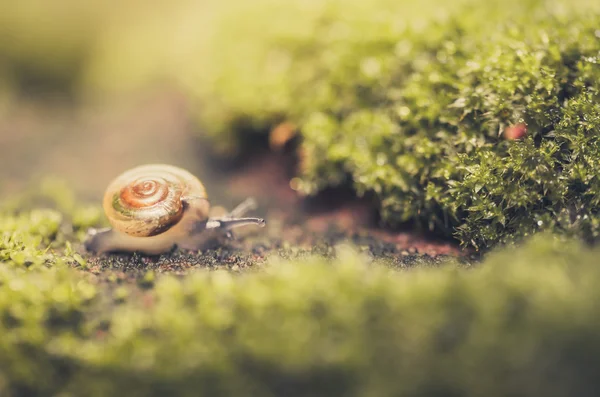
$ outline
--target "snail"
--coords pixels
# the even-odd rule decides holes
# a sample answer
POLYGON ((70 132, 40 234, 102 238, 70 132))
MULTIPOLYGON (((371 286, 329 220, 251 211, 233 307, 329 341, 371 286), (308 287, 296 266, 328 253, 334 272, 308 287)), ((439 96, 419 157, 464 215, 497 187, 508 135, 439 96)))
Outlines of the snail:
POLYGON ((208 242, 223 236, 231 237, 231 229, 250 224, 265 226, 265 220, 258 218, 244 218, 243 215, 256 207, 254 200, 248 199, 228 213, 217 216, 215 209, 211 209, 205 188, 201 181, 186 170, 173 166, 161 164, 150 164, 136 167, 121 174, 110 183, 104 195, 103 207, 112 229, 91 229, 84 244, 87 250, 95 253, 116 252, 137 252, 150 255, 156 255, 171 251, 177 247, 192 250, 200 249, 208 242))

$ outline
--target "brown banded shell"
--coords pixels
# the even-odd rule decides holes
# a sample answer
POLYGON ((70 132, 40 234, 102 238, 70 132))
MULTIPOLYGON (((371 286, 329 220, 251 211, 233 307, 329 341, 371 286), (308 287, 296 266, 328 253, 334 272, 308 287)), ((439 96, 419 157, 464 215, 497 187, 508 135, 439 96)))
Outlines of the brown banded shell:
POLYGON ((144 237, 153 236, 164 232, 181 219, 184 209, 184 200, 189 199, 207 199, 206 191, 202 183, 193 175, 187 171, 177 167, 167 165, 158 164, 140 166, 126 171, 111 182, 105 193, 103 203, 104 210, 113 228, 131 236, 144 237))

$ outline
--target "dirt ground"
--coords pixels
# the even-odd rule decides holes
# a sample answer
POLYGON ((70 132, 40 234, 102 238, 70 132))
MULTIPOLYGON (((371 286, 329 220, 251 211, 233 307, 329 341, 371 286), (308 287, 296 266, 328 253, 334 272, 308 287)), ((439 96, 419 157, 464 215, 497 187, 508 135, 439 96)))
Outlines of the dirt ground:
POLYGON ((212 158, 206 142, 202 142, 185 99, 177 93, 160 91, 109 105, 75 105, 63 99, 39 102, 22 100, 0 109, 0 186, 4 196, 21 190, 48 175, 59 177, 72 185, 81 200, 99 204, 105 188, 111 179, 126 169, 145 163, 168 163, 188 169, 205 183, 212 203, 230 208, 250 196, 257 198, 259 209, 254 213, 267 219, 267 229, 248 228, 227 246, 199 253, 178 252, 156 258, 122 255, 89 257, 90 267, 94 273, 107 267, 128 272, 151 268, 156 270, 181 272, 196 266, 210 267, 223 266, 235 270, 261 263, 269 254, 294 255, 312 252, 327 253, 337 242, 350 241, 377 258, 385 258, 395 266, 406 267, 423 260, 434 264, 445 256, 465 256, 455 243, 418 232, 408 226, 400 230, 388 230, 379 224, 373 203, 369 198, 355 199, 349 190, 340 189, 327 191, 314 198, 301 198, 289 185, 295 168, 292 153, 269 151, 266 143, 257 143, 248 157, 232 164, 212 158))

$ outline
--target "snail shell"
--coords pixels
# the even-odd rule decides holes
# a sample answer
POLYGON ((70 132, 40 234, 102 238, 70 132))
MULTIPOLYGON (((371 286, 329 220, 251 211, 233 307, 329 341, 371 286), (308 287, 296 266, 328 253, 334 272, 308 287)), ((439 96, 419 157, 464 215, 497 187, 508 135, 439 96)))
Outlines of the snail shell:
POLYGON ((205 200, 206 213, 199 215, 208 218, 208 204, 206 191, 203 185, 194 175, 183 169, 168 165, 154 164, 136 167, 123 173, 111 182, 104 195, 103 206, 109 221, 113 228, 130 236, 143 237, 155 236, 164 232, 182 219, 185 203, 195 199, 205 200))

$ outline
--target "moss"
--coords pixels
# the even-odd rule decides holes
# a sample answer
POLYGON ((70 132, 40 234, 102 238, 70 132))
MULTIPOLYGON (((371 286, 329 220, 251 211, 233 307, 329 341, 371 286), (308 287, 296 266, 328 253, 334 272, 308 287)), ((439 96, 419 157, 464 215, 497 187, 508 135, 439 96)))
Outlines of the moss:
MULTIPOLYGON (((600 364, 600 322, 596 316, 600 275, 598 252, 573 241, 542 235, 522 247, 490 253, 484 262, 468 271, 452 259, 433 267, 417 267, 405 272, 389 268, 389 258, 379 259, 346 245, 326 250, 325 255, 294 252, 286 258, 274 255, 252 271, 230 272, 222 269, 188 271, 184 277, 150 270, 136 273, 133 284, 120 271, 106 267, 93 274, 77 257, 77 233, 71 233, 71 212, 53 209, 16 210, 12 204, 1 212, 0 282, 0 394, 9 396, 64 395, 108 395, 155 396, 170 395, 250 396, 281 395, 490 395, 592 395, 599 385, 596 374, 600 364)), ((69 196, 54 185, 54 196, 64 203, 69 196)), ((185 261, 179 253, 172 260, 185 261)), ((140 270, 149 263, 141 259, 140 270)))
POLYGON ((311 195, 331 185, 351 183, 359 194, 374 192, 379 199, 383 219, 393 225, 414 219, 428 228, 456 236, 462 243, 483 249, 546 229, 596 240, 599 233, 597 165, 600 118, 599 88, 600 14, 597 2, 538 1, 484 2, 478 1, 409 3, 380 1, 370 2, 329 2, 285 8, 264 5, 248 13, 234 11, 224 20, 222 36, 215 37, 215 67, 201 80, 205 94, 199 115, 204 128, 219 143, 233 148, 247 129, 267 132, 283 119, 298 126, 302 138, 298 190, 311 195), (509 140, 504 135, 520 129, 523 139, 509 140), (260 40, 249 42, 254 31, 260 31, 260 40), (248 55, 241 65, 237 61, 242 54, 248 55))

